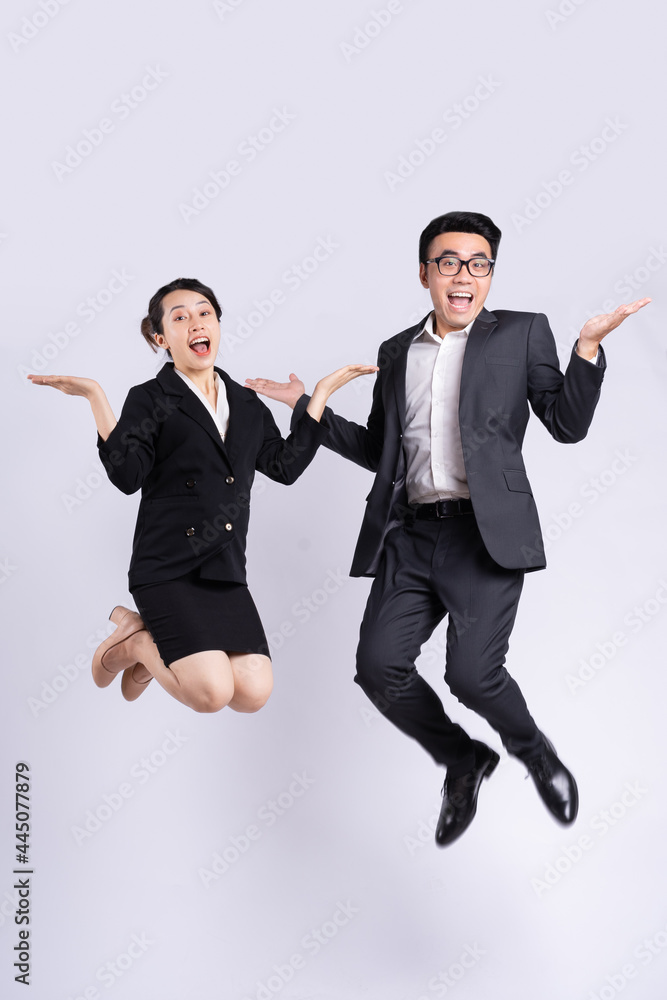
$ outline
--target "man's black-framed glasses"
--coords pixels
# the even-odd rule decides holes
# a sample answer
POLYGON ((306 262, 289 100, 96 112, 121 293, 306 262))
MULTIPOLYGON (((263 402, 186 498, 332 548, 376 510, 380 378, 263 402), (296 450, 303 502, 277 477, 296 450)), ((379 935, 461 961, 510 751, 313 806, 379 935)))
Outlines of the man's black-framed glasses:
POLYGON ((474 257, 466 260, 450 255, 443 255, 443 256, 425 261, 426 264, 431 263, 436 263, 440 274, 444 276, 456 276, 465 264, 470 275, 474 277, 485 277, 489 275, 495 263, 495 259, 491 259, 484 257, 474 257))

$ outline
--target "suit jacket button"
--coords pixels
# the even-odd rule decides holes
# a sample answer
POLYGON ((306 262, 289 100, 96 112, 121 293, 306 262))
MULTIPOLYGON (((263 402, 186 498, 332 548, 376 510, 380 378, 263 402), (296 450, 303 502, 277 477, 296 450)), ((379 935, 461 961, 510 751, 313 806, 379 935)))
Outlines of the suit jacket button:
POLYGON ((225 480, 226 484, 231 486, 234 482, 234 477, 232 476, 227 476, 225 480))
POLYGON ((192 527, 188 527, 185 532, 186 536, 190 537, 195 535, 195 529, 192 527))
POLYGON ((228 531, 232 531, 233 529, 233 525, 230 523, 226 523, 225 526, 225 530, 228 531))
POLYGON ((193 488, 196 484, 196 480, 192 479, 188 479, 185 484, 187 488, 193 488))

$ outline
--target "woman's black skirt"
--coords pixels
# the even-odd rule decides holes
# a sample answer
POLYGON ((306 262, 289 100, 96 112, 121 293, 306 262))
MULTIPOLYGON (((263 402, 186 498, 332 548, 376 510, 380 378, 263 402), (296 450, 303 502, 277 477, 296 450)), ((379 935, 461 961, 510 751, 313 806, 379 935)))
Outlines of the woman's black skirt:
POLYGON ((192 654, 208 650, 221 650, 226 652, 259 653, 269 656, 269 647, 255 604, 246 585, 199 578, 198 569, 169 582, 137 586, 132 591, 138 611, 155 642, 165 665, 192 654))

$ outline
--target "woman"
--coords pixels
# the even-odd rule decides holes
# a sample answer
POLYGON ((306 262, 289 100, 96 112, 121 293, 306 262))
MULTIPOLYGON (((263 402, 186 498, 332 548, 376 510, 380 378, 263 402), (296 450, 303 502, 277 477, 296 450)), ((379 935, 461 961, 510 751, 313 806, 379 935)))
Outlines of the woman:
POLYGON ((104 688, 123 670, 122 691, 127 700, 135 700, 153 677, 175 698, 198 712, 216 712, 227 705, 239 712, 255 712, 264 705, 272 690, 272 672, 267 641, 245 578, 245 547, 251 487, 256 470, 283 484, 292 484, 309 464, 328 430, 320 421, 329 395, 353 378, 378 370, 370 365, 350 365, 326 376, 316 386, 306 412, 287 439, 283 440, 269 410, 253 391, 234 382, 224 371, 213 367, 220 343, 220 307, 213 291, 195 279, 178 279, 156 291, 140 330, 152 349, 165 348, 171 360, 149 381, 130 390, 118 422, 99 383, 79 377, 30 375, 31 382, 88 398, 97 427, 99 453, 111 482, 127 495, 142 490, 129 573, 129 586, 140 614, 120 606, 110 613, 117 630, 97 648, 92 665, 94 682, 104 688))

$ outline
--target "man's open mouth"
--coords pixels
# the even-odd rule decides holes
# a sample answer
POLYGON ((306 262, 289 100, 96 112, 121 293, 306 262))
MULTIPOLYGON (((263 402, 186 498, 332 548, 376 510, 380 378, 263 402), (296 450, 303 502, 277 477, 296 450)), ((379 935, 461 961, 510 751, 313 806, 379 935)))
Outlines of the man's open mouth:
POLYGON ((209 353, 210 349, 210 342, 208 338, 200 337, 190 342, 189 347, 192 351, 198 355, 205 355, 209 353))
POLYGON ((470 292, 457 291, 448 293, 447 297, 449 305, 454 309, 460 311, 464 311, 472 304, 473 296, 470 292))

